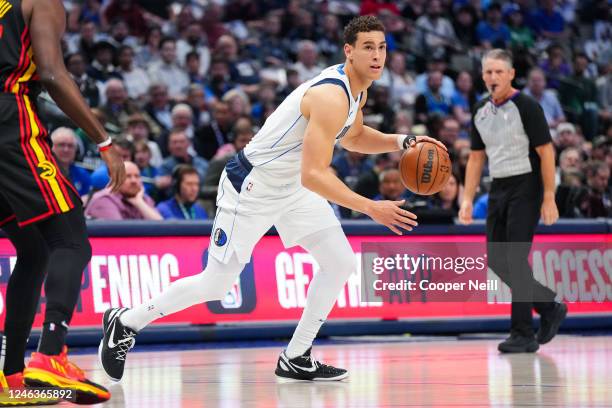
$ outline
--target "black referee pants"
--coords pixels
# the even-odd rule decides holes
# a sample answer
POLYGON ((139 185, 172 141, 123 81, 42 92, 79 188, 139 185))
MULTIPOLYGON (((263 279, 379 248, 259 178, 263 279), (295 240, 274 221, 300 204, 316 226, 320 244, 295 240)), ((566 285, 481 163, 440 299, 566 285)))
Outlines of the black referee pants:
POLYGON ((512 290, 511 322, 511 333, 526 336, 534 336, 532 313, 533 308, 541 315, 551 309, 554 305, 555 293, 535 280, 528 259, 536 227, 538 223, 543 196, 543 186, 539 174, 529 173, 527 174, 493 180, 489 197, 486 227, 487 237, 488 265, 512 290))

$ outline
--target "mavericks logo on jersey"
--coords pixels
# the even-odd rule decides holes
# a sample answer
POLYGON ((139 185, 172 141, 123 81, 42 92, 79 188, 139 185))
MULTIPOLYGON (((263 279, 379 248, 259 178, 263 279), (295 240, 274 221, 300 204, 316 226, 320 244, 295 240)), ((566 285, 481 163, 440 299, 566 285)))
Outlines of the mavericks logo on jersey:
POLYGON ((217 228, 214 232, 213 237, 213 241, 216 245, 221 247, 222 246, 227 242, 227 236, 225 232, 220 228, 217 228))

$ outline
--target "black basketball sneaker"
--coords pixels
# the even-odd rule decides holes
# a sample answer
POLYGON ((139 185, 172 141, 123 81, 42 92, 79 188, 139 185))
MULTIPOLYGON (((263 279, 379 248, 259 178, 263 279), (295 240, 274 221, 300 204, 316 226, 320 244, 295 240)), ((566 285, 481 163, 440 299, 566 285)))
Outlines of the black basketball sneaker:
POLYGON ((344 369, 338 368, 324 364, 315 360, 311 354, 311 347, 303 355, 290 359, 286 354, 284 350, 279 357, 275 374, 281 380, 296 380, 319 381, 337 381, 342 380, 348 377, 348 372, 344 369))
POLYGON ((104 313, 103 322, 103 337, 99 346, 98 353, 101 364, 108 377, 115 381, 120 381, 123 375, 126 357, 128 352, 135 344, 135 340, 136 332, 121 323, 119 317, 129 309, 126 308, 113 308, 108 310, 104 313))

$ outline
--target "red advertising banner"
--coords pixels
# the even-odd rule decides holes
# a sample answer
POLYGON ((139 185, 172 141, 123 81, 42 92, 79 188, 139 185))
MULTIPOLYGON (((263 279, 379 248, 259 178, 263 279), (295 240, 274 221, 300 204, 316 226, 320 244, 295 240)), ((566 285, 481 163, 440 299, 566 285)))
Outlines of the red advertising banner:
MULTIPOLYGON (((133 306, 159 293, 177 279, 199 273, 205 263, 209 237, 128 237, 106 238, 91 238, 93 257, 84 275, 80 298, 71 327, 98 326, 104 311, 110 307, 133 306)), ((174 315, 165 317, 155 323, 179 323, 202 324, 248 321, 296 321, 304 308, 308 286, 317 267, 312 257, 299 247, 285 249, 277 236, 265 236, 257 246, 251 261, 224 300, 196 305, 174 315)), ((583 235, 537 235, 532 257, 535 277, 557 290, 565 301, 570 301, 570 313, 612 315, 612 237, 608 234, 587 234, 583 235)), ((498 296, 487 303, 464 302, 460 303, 443 302, 423 303, 397 298, 392 303, 362 302, 360 293, 361 277, 357 273, 349 279, 329 319, 411 319, 460 318, 508 316, 509 304, 498 296)), ((409 236, 400 238, 388 236, 350 236, 349 240, 355 251, 357 269, 361 268, 360 251, 362 242, 483 242, 485 237, 476 235, 446 236, 409 236)), ((4 320, 6 286, 15 262, 14 250, 8 239, 0 239, 0 319, 4 320)), ((45 302, 44 293, 34 327, 40 327, 45 302)))

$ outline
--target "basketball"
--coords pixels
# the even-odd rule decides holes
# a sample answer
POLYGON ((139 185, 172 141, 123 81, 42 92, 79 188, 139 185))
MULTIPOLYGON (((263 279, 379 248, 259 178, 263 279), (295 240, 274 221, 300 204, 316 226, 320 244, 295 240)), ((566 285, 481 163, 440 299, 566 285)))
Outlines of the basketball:
POLYGON ((414 193, 421 195, 431 195, 440 191, 446 184, 451 174, 451 162, 447 151, 432 142, 420 142, 414 147, 410 148, 404 152, 400 161, 399 168, 402 182, 407 189, 414 193))

